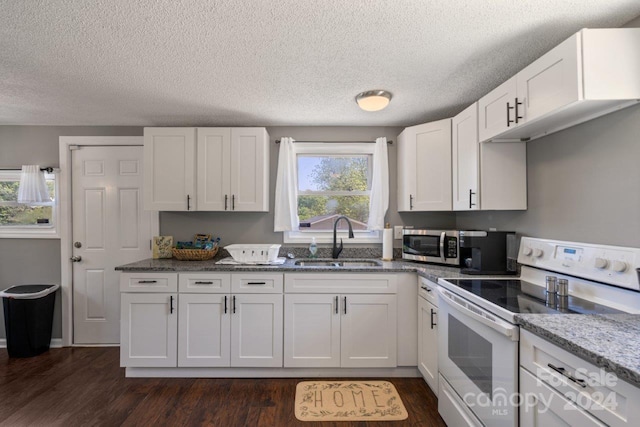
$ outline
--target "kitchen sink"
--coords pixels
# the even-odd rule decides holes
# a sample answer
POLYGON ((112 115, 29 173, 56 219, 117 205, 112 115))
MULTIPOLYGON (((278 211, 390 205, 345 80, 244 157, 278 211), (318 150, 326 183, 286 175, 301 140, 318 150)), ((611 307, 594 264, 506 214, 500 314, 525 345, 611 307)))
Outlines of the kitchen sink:
POLYGON ((334 267, 338 268, 343 267, 343 268, 356 267, 378 267, 382 265, 379 261, 371 260, 339 260, 317 259, 299 259, 295 261, 295 265, 299 266, 322 267, 334 267))

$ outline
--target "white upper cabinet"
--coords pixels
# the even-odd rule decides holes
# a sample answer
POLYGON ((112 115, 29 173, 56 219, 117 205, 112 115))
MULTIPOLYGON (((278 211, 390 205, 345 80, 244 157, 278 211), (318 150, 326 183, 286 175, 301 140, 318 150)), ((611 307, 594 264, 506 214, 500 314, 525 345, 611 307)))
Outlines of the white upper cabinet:
POLYGON ((144 206, 146 210, 184 211, 195 210, 195 158, 195 128, 144 128, 144 206))
POLYGON ((197 179, 198 183, 197 202, 197 209, 209 211, 224 211, 229 206, 231 194, 231 161, 231 128, 197 128, 197 179))
POLYGON ((640 67, 640 28, 620 28, 616 29, 583 29, 554 48, 484 97, 479 100, 479 131, 480 141, 493 140, 528 140, 538 138, 637 103, 640 96, 640 82, 637 71, 640 67))
POLYGON ((265 128, 231 128, 231 154, 230 158, 231 170, 230 182, 231 194, 231 210, 238 211, 260 211, 267 212, 269 208, 269 150, 268 146, 269 138, 265 128))
POLYGON ((478 136, 478 103, 475 103, 452 119, 452 153, 453 210, 457 211, 472 210, 522 210, 527 208, 526 142, 503 142, 495 143, 489 142, 479 143, 478 136))
POLYGON ((268 189, 269 183, 269 137, 265 128, 145 128, 145 145, 144 149, 145 167, 145 209, 152 210, 184 211, 188 210, 211 211, 269 211, 268 189))
POLYGON ((478 103, 474 103, 452 119, 452 164, 453 210, 476 210, 480 209, 479 196, 479 154, 478 131, 478 103))
POLYGON ((406 128, 398 137, 398 158, 397 167, 399 176, 398 181, 398 211, 447 211, 452 209, 451 154, 451 118, 438 121, 406 128))

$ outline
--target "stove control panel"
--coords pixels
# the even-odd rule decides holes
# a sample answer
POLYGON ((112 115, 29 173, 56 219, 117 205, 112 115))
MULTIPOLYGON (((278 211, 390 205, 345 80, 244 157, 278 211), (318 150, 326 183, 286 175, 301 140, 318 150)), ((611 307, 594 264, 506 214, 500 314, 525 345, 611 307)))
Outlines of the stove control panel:
POLYGON ((552 240, 522 237, 517 261, 521 264, 554 271, 635 290, 640 292, 640 280, 635 269, 640 267, 640 248, 631 248, 552 240))

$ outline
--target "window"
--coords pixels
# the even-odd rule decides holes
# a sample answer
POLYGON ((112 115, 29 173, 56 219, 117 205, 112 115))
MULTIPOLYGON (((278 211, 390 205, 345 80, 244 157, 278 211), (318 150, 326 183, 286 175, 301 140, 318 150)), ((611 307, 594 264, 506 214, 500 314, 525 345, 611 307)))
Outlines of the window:
POLYGON ((36 204, 22 204, 17 202, 18 189, 21 174, 20 170, 0 171, 0 238, 59 238, 57 228, 57 186, 54 174, 45 174, 45 179, 52 202, 36 204))
POLYGON ((335 220, 343 215, 350 219, 355 235, 355 239, 347 239, 348 226, 346 221, 339 221, 338 230, 345 243, 380 242, 380 232, 367 230, 371 189, 371 178, 374 144, 299 143, 296 145, 298 194, 298 214, 300 221, 300 231, 285 232, 285 243, 309 242, 313 236, 319 242, 331 242, 335 220))

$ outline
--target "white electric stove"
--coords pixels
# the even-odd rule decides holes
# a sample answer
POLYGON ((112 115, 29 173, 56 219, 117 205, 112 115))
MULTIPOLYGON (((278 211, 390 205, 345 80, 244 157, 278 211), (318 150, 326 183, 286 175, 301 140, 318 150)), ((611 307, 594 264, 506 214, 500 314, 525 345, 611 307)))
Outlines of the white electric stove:
POLYGON ((520 278, 507 277, 450 279, 439 279, 439 369, 440 379, 439 412, 447 424, 456 425, 467 419, 471 425, 478 423, 494 427, 518 426, 518 408, 504 401, 518 391, 518 350, 519 330, 514 317, 519 313, 559 313, 606 314, 623 312, 640 313, 640 283, 635 269, 640 266, 640 249, 558 241, 523 237, 520 244, 518 260, 522 267, 520 278), (546 290, 547 277, 554 277, 556 282, 568 281, 568 296, 562 296, 546 290))

